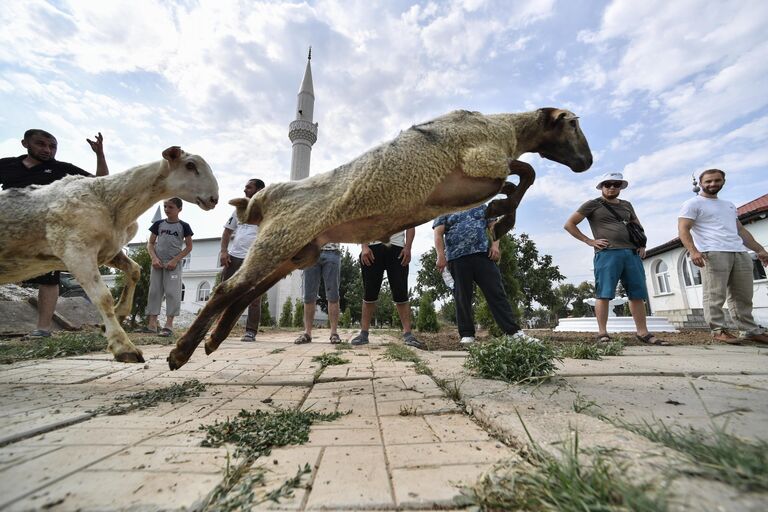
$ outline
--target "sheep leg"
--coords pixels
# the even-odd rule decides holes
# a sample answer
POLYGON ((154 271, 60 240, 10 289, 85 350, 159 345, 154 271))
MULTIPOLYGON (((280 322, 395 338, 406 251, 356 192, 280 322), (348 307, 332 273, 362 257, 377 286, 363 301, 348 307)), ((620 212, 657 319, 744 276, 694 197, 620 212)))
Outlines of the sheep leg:
POLYGON ((494 224, 492 234, 494 241, 500 238, 514 227, 516 219, 516 211, 524 195, 535 179, 535 172, 532 166, 528 163, 517 160, 511 160, 508 165, 510 175, 518 175, 520 180, 518 185, 508 182, 505 183, 500 192, 507 195, 507 198, 491 201, 486 211, 486 218, 501 216, 500 220, 494 224))
MULTIPOLYGON (((230 332, 243 312, 253 300, 265 293, 281 279, 296 268, 295 264, 293 263, 285 263, 279 267, 255 286, 239 297, 233 304, 228 307, 220 317, 214 330, 205 344, 206 354, 209 355, 217 349, 230 332)), ((254 279, 248 276, 244 279, 248 282, 260 279, 256 275, 254 279)))
POLYGON ((107 347, 114 356, 115 360, 128 363, 144 362, 142 352, 133 345, 118 321, 115 313, 113 300, 108 288, 104 283, 98 271, 98 265, 94 254, 89 254, 88 249, 83 247, 68 247, 61 259, 83 288, 89 297, 98 308, 103 320, 108 343, 107 347))
POLYGON ((114 309, 117 316, 118 322, 122 324, 126 317, 130 315, 132 308, 134 295, 136 284, 140 278, 141 270, 139 265, 121 251, 112 259, 106 265, 124 272, 125 278, 125 284, 117 304, 114 309))

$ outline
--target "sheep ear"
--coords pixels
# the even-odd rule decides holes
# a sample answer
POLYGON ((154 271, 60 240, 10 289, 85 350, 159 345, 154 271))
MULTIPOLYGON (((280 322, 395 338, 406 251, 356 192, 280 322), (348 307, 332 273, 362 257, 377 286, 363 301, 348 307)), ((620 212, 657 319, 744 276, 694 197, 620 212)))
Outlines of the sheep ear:
POLYGON ((162 157, 170 162, 172 162, 177 159, 181 156, 182 152, 181 148, 178 146, 171 146, 162 152, 162 157))
POLYGON ((539 109, 544 115, 544 123, 545 129, 552 129, 556 127, 559 123, 569 115, 569 112, 561 109, 553 108, 543 108, 539 109))
POLYGON ((239 222, 249 224, 259 224, 262 220, 260 205, 252 199, 242 198, 237 198, 229 201, 229 204, 236 208, 236 215, 239 222))

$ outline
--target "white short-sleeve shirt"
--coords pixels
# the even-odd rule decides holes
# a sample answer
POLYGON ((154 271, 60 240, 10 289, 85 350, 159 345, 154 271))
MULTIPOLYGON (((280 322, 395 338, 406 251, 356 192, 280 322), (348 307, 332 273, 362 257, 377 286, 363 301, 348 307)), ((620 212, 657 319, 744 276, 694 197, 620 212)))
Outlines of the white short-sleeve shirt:
POLYGON ((731 202, 716 198, 708 198, 698 195, 683 203, 678 217, 694 220, 691 232, 695 246, 701 252, 715 251, 728 252, 746 252, 747 250, 738 232, 737 223, 738 216, 736 206, 731 202))
POLYGON ((238 258, 245 258, 251 245, 257 237, 259 229, 257 225, 240 223, 234 213, 223 227, 233 231, 228 248, 229 255, 238 258))

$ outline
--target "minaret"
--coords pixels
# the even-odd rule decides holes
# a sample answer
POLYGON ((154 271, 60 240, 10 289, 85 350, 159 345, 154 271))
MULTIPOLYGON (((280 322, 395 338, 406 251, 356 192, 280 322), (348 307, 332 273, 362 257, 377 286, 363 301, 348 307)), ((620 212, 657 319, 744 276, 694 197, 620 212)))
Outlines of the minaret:
POLYGON ((289 138, 292 143, 292 155, 290 180, 294 181, 303 179, 309 176, 310 161, 312 146, 317 141, 318 124, 313 122, 314 94, 311 67, 311 47, 310 47, 305 71, 300 90, 298 94, 296 118, 289 126, 289 138))

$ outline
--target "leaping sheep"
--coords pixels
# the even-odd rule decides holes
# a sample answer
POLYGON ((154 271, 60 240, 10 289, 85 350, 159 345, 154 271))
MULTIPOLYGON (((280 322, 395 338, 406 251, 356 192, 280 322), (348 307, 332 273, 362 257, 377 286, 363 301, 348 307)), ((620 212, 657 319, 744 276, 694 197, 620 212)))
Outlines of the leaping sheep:
POLYGON ((228 280, 217 286, 206 305, 169 355, 169 367, 176 370, 186 363, 215 320, 217 324, 205 347, 208 354, 216 350, 229 333, 245 307, 291 271, 309 266, 317 260, 321 246, 328 242, 359 243, 383 239, 396 232, 421 224, 438 216, 481 204, 501 192, 508 198, 492 201, 488 210, 489 216, 503 216, 495 227, 494 236, 499 237, 513 227, 515 211, 524 193, 533 182, 535 174, 531 165, 515 160, 525 152, 537 152, 543 157, 567 165, 575 172, 586 171, 592 165, 592 156, 575 114, 565 110, 544 108, 527 113, 486 115, 475 112, 456 111, 426 123, 411 127, 393 140, 375 148, 333 171, 295 182, 273 184, 250 198, 232 200, 242 221, 260 225, 260 233, 239 271, 228 280), (510 173, 521 177, 517 185, 505 181, 510 173))
POLYGON ((208 211, 218 203, 218 184, 209 166, 200 156, 188 154, 175 146, 162 151, 163 160, 136 167, 121 173, 95 178, 69 176, 48 185, 0 191, 0 283, 16 282, 55 270, 69 270, 82 286, 102 315, 109 349, 117 360, 123 362, 144 362, 142 354, 129 340, 119 322, 131 312, 135 286, 140 274, 140 267, 121 250, 135 235, 138 228, 136 219, 159 200, 177 196, 208 211), (109 291, 98 271, 99 265, 106 265, 124 271, 126 283, 116 308, 109 291))

